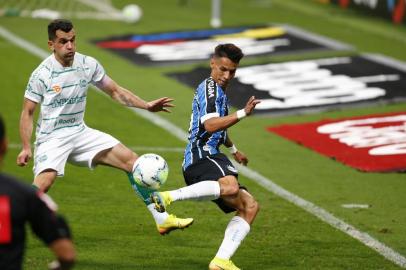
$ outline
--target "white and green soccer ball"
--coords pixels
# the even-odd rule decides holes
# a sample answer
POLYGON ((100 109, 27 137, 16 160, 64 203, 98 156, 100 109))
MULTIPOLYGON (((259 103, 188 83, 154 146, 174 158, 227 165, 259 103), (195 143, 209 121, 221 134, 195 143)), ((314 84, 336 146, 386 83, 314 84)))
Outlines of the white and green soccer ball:
POLYGON ((160 156, 152 153, 148 153, 140 156, 136 161, 134 165, 133 174, 134 180, 140 185, 147 188, 155 190, 159 189, 166 181, 169 172, 169 168, 166 161, 160 156))
POLYGON ((129 23, 135 23, 139 21, 141 19, 142 15, 142 10, 138 5, 134 4, 130 4, 126 6, 125 6, 121 12, 123 20, 129 23))

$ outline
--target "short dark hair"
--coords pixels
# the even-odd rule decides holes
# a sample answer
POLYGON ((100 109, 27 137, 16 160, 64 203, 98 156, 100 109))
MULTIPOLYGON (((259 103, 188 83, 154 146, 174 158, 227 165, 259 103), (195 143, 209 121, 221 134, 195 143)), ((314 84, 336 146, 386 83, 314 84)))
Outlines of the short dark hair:
POLYGON ((73 29, 73 25, 71 21, 66 19, 58 19, 51 21, 48 26, 48 39, 50 40, 54 40, 56 37, 56 31, 58 30, 62 30, 62 31, 67 33, 73 29))
POLYGON ((5 137, 5 125, 3 120, 0 114, 0 141, 2 141, 5 137))
POLYGON ((235 45, 230 43, 226 43, 228 44, 220 44, 215 47, 215 50, 213 56, 218 57, 225 57, 238 64, 244 55, 241 49, 235 45))

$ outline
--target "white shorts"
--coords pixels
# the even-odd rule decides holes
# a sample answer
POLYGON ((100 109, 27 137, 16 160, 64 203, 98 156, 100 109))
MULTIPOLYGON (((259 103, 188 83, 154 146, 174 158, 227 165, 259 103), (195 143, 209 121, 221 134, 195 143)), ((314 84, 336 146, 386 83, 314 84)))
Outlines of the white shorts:
POLYGON ((52 169, 56 171, 58 176, 63 176, 65 165, 67 161, 75 165, 88 167, 92 170, 94 168, 93 159, 99 152, 111 148, 120 143, 121 142, 110 135, 94 129, 87 127, 82 131, 63 138, 53 138, 40 144, 35 146, 34 157, 34 165, 33 169, 35 177, 46 169, 52 169))

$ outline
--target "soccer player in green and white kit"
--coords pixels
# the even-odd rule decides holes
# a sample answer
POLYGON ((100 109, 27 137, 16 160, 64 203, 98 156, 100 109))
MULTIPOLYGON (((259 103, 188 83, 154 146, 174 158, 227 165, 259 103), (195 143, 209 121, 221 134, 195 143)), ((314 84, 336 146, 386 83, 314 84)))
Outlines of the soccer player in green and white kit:
POLYGON ((158 213, 149 199, 151 191, 136 184, 132 176, 133 166, 138 156, 112 136, 86 126, 84 120, 87 92, 89 84, 93 84, 117 101, 125 106, 141 108, 153 112, 170 112, 169 107, 173 107, 172 99, 164 97, 147 102, 121 86, 105 74, 103 67, 96 59, 76 52, 75 40, 76 36, 72 23, 68 20, 54 20, 48 26, 48 46, 54 52, 40 64, 32 74, 26 89, 20 123, 20 135, 22 142, 22 150, 17 158, 17 164, 24 167, 32 157, 30 142, 33 129, 33 115, 38 103, 40 106, 40 112, 36 130, 36 135, 33 170, 35 175, 33 185, 45 193, 53 184, 57 176, 63 176, 65 165, 67 161, 77 165, 92 168, 100 164, 120 169, 127 172, 130 182, 137 194, 144 202, 154 218, 159 232, 165 234, 173 230, 188 227, 194 220, 190 218, 181 219, 167 213, 158 213))

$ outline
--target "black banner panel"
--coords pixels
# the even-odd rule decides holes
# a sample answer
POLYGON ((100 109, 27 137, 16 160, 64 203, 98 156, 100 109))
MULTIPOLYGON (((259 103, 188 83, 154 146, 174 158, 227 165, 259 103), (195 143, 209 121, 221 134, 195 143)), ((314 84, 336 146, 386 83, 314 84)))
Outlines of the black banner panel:
POLYGON ((185 63, 192 63, 209 59, 216 45, 223 43, 233 43, 240 47, 247 57, 282 54, 291 54, 305 51, 334 50, 350 49, 351 47, 333 40, 287 25, 272 26, 266 25, 264 26, 245 26, 213 29, 191 30, 184 30, 169 32, 142 34, 133 34, 129 35, 112 37, 101 40, 93 41, 97 46, 111 51, 139 65, 175 65, 185 63))
MULTIPOLYGON (((255 114, 286 114, 310 112, 352 106, 362 106, 367 104, 406 101, 406 66, 395 62, 398 66, 392 65, 390 61, 381 61, 377 58, 359 56, 355 57, 340 57, 266 64, 240 67, 237 71, 236 76, 227 90, 231 105, 236 108, 243 108, 251 95, 261 99, 255 110, 255 114)), ((188 72, 171 73, 167 75, 180 81, 195 89, 201 81, 210 75, 210 69, 201 67, 188 72)))

